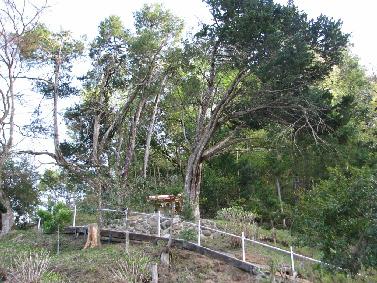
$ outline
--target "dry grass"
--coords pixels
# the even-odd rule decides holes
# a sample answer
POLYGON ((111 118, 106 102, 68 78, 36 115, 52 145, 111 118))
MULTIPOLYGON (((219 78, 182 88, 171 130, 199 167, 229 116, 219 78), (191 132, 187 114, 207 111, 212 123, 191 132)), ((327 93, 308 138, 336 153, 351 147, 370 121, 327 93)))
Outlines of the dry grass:
POLYGON ((47 270, 49 266, 51 259, 48 252, 42 250, 42 251, 35 253, 30 252, 18 255, 13 258, 11 267, 8 269, 7 276, 8 281, 13 283, 34 283, 41 282, 42 276, 47 270))
POLYGON ((110 268, 110 275, 114 280, 112 281, 117 282, 138 283, 141 282, 150 282, 151 277, 150 266, 150 258, 147 257, 135 252, 124 258, 125 259, 118 260, 115 264, 115 266, 110 268))

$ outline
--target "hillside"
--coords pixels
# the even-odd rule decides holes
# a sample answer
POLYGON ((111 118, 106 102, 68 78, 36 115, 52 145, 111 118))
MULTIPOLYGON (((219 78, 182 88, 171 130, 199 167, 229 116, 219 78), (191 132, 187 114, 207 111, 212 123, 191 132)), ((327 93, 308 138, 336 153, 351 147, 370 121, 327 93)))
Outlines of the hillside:
MULTIPOLYGON (((62 235, 61 240, 61 251, 60 255, 56 255, 56 235, 46 235, 33 230, 22 231, 13 231, 0 241, 0 269, 1 275, 5 280, 6 274, 6 270, 16 261, 29 252, 40 252, 44 250, 49 252, 51 256, 47 271, 43 276, 42 282, 118 282, 114 277, 112 269, 116 269, 117 262, 130 260, 140 267, 143 262, 152 262, 157 260, 162 247, 146 243, 132 243, 128 255, 123 244, 103 244, 101 248, 96 249, 82 250, 86 239, 82 236, 78 237, 67 235, 62 235)), ((204 256, 181 250, 173 250, 173 263, 170 269, 166 268, 159 268, 159 274, 160 282, 254 282, 258 279, 244 272, 219 261, 210 259, 204 256)))
MULTIPOLYGON (((124 243, 108 245, 108 241, 103 241, 101 248, 82 250, 86 240, 85 236, 61 235, 60 239, 61 247, 60 255, 56 255, 57 234, 44 234, 33 229, 28 230, 16 230, 0 240, 0 274, 3 281, 8 282, 23 282, 21 281, 12 281, 11 275, 17 275, 20 271, 21 262, 25 263, 30 254, 41 254, 44 259, 43 252, 49 252, 49 258, 47 267, 39 282, 150 282, 150 272, 148 267, 149 263, 159 262, 159 255, 164 245, 162 243, 156 244, 132 241, 129 248, 129 253, 126 252, 124 243), (123 273, 123 276, 133 276, 133 281, 123 281, 116 277, 123 273)), ((276 267, 265 261, 269 258, 260 251, 253 251, 253 256, 247 254, 247 259, 254 262, 259 262, 261 267, 267 268, 263 275, 253 276, 227 264, 190 251, 178 249, 172 249, 172 264, 170 268, 158 266, 159 282, 171 283, 176 282, 272 282, 272 277, 268 274, 271 269, 276 272, 275 282, 291 282, 288 277, 281 277, 276 267)), ((327 274, 323 271, 312 269, 310 273, 305 274, 306 280, 297 278, 296 282, 372 282, 373 278, 365 279, 351 279, 339 274, 327 274)))

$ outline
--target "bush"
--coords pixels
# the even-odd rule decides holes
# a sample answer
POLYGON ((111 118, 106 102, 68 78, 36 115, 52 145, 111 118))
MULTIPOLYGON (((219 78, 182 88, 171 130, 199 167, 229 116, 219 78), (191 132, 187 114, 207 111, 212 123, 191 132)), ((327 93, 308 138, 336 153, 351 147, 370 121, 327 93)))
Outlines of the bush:
POLYGON ((349 166, 349 168, 338 167, 329 169, 330 175, 329 179, 319 182, 312 191, 302 196, 298 205, 293 230, 299 238, 301 244, 313 246, 321 250, 324 261, 347 271, 355 275, 363 268, 375 268, 377 264, 377 193, 376 189, 377 177, 375 170, 365 167, 361 169, 349 166))

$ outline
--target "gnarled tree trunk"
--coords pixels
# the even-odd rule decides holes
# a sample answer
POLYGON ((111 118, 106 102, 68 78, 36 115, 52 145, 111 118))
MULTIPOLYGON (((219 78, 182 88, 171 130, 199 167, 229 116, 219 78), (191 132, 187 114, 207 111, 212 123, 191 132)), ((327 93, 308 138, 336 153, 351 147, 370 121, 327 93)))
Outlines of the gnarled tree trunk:
POLYGON ((201 154, 192 154, 189 159, 188 164, 186 171, 185 182, 184 187, 186 195, 192 209, 193 215, 196 220, 200 219, 199 201, 200 189, 202 173, 202 167, 201 154))

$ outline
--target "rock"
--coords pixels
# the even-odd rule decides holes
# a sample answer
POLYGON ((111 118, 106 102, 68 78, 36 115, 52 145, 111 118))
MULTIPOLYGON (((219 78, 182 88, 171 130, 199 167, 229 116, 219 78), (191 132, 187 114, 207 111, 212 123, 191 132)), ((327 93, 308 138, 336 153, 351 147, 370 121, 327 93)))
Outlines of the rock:
POLYGON ((141 232, 145 230, 144 228, 144 225, 143 225, 139 223, 137 223, 134 227, 134 231, 137 232, 143 233, 141 232))
POLYGON ((208 237, 212 235, 212 232, 209 230, 202 230, 201 232, 204 236, 208 237))
POLYGON ((180 223, 181 221, 180 217, 179 216, 175 216, 173 219, 173 224, 180 223))
POLYGON ((171 224, 171 220, 167 219, 169 220, 166 220, 161 223, 161 227, 162 229, 166 229, 166 228, 170 227, 171 224))
POLYGON ((150 217, 145 221, 148 225, 156 227, 158 222, 158 220, 156 216, 154 215, 150 217))

